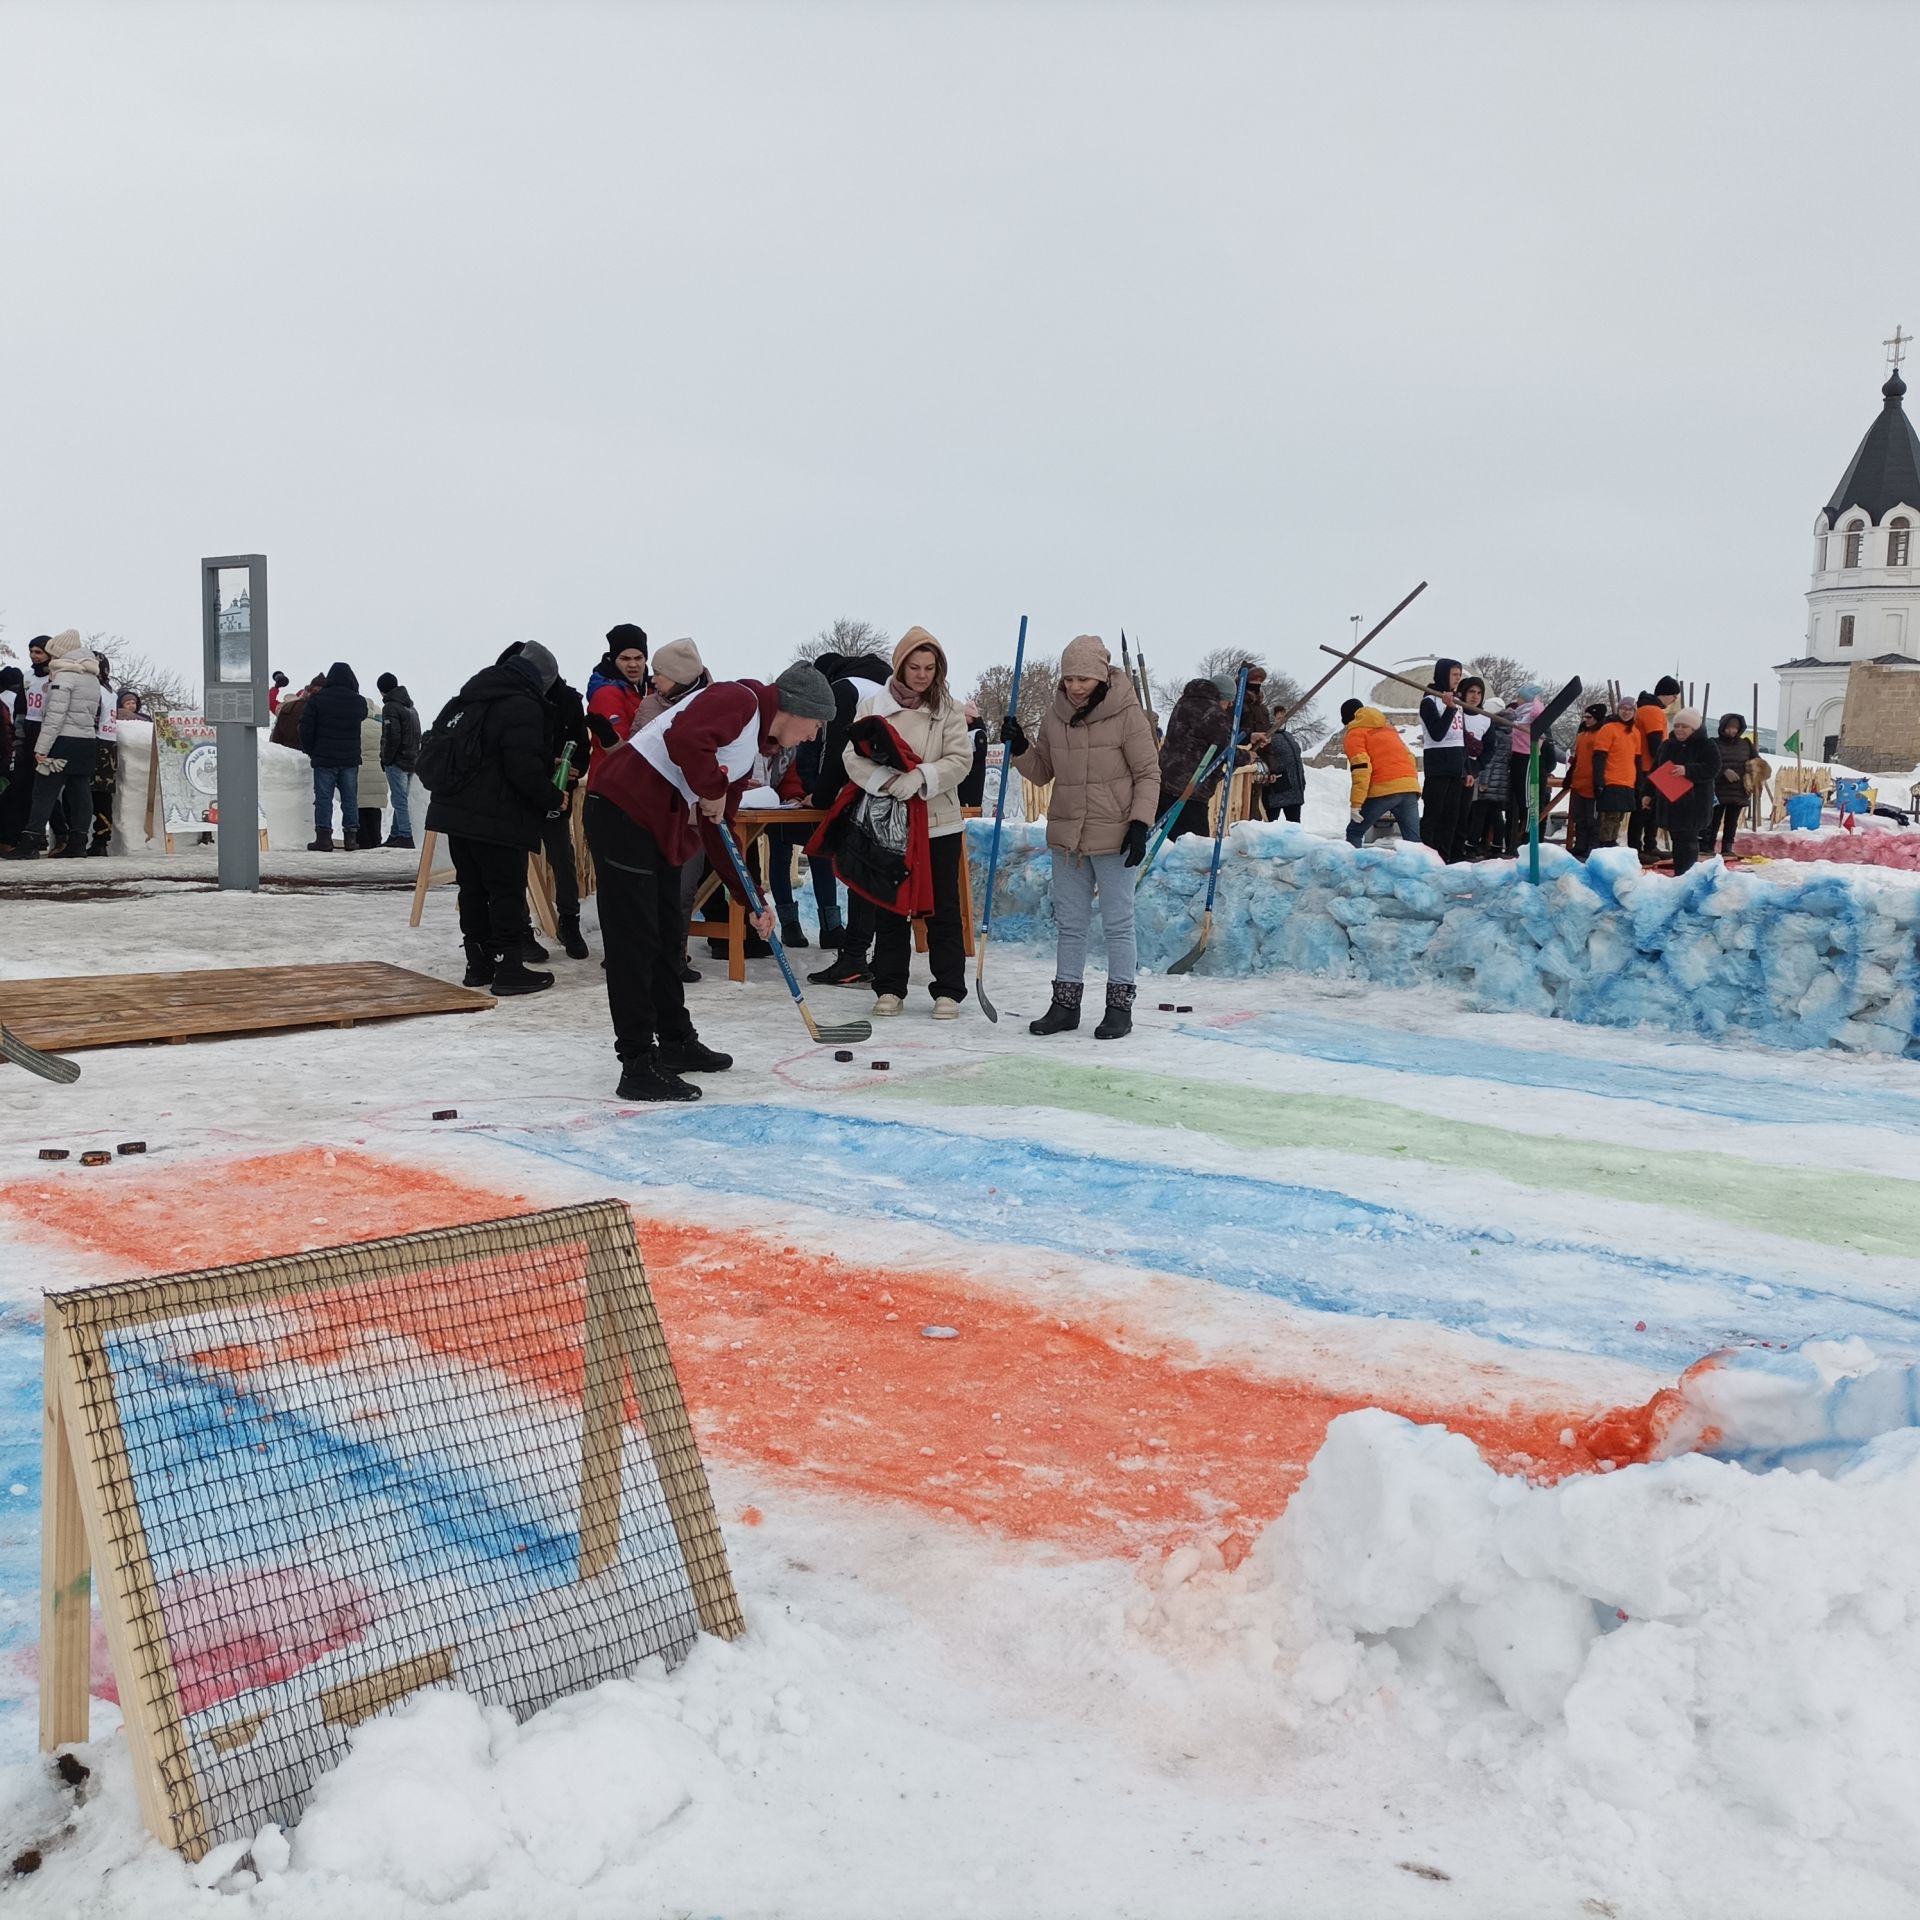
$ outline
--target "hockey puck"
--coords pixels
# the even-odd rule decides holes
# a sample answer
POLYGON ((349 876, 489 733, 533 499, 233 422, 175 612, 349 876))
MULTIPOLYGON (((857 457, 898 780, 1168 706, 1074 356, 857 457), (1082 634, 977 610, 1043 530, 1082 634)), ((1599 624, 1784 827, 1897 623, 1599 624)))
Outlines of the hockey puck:
POLYGON ((878 1072, 883 1072, 889 1070, 889 1062, 885 1060, 875 1060, 870 1063, 870 1070, 878 1072))
POLYGON ((853 1060, 854 1056, 850 1050, 836 1050, 833 1056, 836 1062, 849 1063, 853 1060))
POLYGON ((105 1150, 90 1150, 81 1153, 81 1165, 86 1166, 99 1166, 111 1163, 113 1155, 105 1150))
POLYGON ((1191 1004, 1180 1004, 1173 1009, 1178 1013, 1190 1013, 1194 1010, 1191 1004))
POLYGON ((1177 1010, 1174 1003, 1158 1003, 1158 1011, 1173 1012, 1177 1010))
POLYGON ((458 1109, 447 1109, 435 1110, 431 1116, 434 1121, 446 1121, 455 1120, 459 1117, 458 1109))
POLYGON ((44 1161, 57 1161, 64 1160, 70 1157, 70 1150, 64 1148, 44 1147, 39 1150, 38 1157, 44 1161))
POLYGON ((139 1154, 143 1154, 148 1150, 145 1140, 137 1140, 119 1143, 115 1151, 122 1156, 139 1154))

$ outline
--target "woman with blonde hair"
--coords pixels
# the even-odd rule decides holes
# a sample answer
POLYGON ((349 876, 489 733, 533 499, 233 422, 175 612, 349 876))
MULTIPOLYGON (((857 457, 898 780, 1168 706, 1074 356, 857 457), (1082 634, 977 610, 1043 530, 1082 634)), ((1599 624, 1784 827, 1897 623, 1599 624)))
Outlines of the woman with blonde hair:
MULTIPOLYGON (((948 661, 938 641, 923 628, 914 625, 896 643, 890 680, 860 702, 842 757, 847 776, 866 793, 924 805, 932 904, 928 933, 934 1018, 956 1019, 966 995, 964 941, 959 895, 963 818, 958 788, 973 766, 972 744, 963 706, 948 687, 948 661)), ((873 977, 876 1017, 903 1012, 912 948, 909 917, 876 904, 873 977)))

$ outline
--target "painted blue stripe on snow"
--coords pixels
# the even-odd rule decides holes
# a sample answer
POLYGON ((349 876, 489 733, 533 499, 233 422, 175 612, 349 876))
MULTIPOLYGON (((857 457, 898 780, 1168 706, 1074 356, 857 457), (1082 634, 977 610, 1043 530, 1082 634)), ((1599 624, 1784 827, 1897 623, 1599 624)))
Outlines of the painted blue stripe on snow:
POLYGON ((1262 1014, 1226 1027, 1184 1024, 1178 1030, 1190 1037, 1333 1062, 1428 1075, 1587 1093, 1610 1099, 1640 1101, 1742 1121, 1800 1125, 1874 1126, 1920 1135, 1920 1098, 1875 1088, 1841 1089, 1786 1078, 1737 1075, 1656 1066, 1639 1057, 1629 1061, 1564 1055, 1481 1040, 1352 1023, 1286 1009, 1262 1014))
POLYGON ((41 1451, 43 1376, 40 1314, 17 1305, 0 1305, 0 1653, 38 1642, 41 1451))
POLYGON ((1332 1191, 1233 1175, 1206 1174, 880 1120, 763 1105, 721 1105, 554 1129, 503 1130, 493 1137, 618 1182, 779 1197, 831 1212, 927 1224, 969 1240, 1023 1244, 1206 1279, 1331 1314, 1375 1314, 1461 1329, 1516 1345, 1618 1355, 1653 1365, 1683 1366, 1710 1349, 1751 1338, 1791 1342, 1842 1329, 1903 1350, 1920 1346, 1920 1321, 1885 1306, 1777 1283, 1764 1303, 1744 1293, 1751 1276, 1563 1242, 1523 1240, 1504 1230, 1466 1231, 1332 1191))

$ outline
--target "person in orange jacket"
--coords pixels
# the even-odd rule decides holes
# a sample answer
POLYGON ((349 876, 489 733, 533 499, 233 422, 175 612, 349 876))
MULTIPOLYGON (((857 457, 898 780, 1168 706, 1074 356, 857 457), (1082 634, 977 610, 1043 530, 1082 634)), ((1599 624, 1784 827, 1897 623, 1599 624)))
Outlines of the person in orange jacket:
POLYGON ((1351 700, 1342 705, 1342 719, 1346 727, 1344 749, 1350 772, 1350 821, 1345 833, 1350 845, 1361 846, 1370 827, 1380 818, 1392 816, 1404 841, 1420 841, 1420 781, 1410 749, 1379 710, 1351 700))
POLYGON ((1638 802, 1629 843, 1637 847, 1644 865, 1652 865, 1657 857, 1657 834, 1666 824, 1663 805, 1646 777, 1660 758, 1673 710, 1679 705, 1681 689, 1677 680, 1670 675, 1659 678, 1651 695, 1643 692, 1635 706, 1634 725, 1640 737, 1641 758, 1638 802))
POLYGON ((1623 828, 1635 812, 1639 782, 1643 771, 1642 738, 1635 724, 1635 702, 1629 697, 1621 700, 1613 717, 1605 721, 1594 734, 1593 763, 1597 772, 1598 805, 1596 846, 1618 846, 1623 828))
POLYGON ((1577 858, 1584 859, 1597 841, 1600 766, 1597 753, 1598 734, 1610 717, 1604 701, 1587 706, 1583 711, 1565 784, 1569 797, 1568 849, 1577 858))

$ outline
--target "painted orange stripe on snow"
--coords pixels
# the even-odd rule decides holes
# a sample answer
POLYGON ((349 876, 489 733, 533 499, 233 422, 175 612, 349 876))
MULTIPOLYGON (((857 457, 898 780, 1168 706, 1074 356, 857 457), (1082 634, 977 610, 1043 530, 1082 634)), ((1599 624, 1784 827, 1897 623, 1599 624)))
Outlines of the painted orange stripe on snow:
MULTIPOLYGON (((1586 1430, 1594 1412, 1447 1405, 1423 1394, 1325 1392, 1311 1381, 1312 1349, 1301 1341, 1301 1378, 1251 1377, 1153 1342, 1150 1350, 1112 1310, 1090 1309, 1070 1325, 954 1275, 870 1268, 749 1232, 641 1219, 638 1236, 702 1444, 836 1490, 893 1498, 1025 1538, 1050 1538, 1102 1551, 1206 1531, 1249 1536, 1281 1510, 1336 1414, 1383 1404, 1417 1421, 1440 1421, 1474 1439, 1493 1464, 1551 1478, 1593 1466, 1586 1445, 1562 1446, 1562 1429, 1586 1430), (926 1326, 955 1327, 957 1339, 924 1338, 926 1326)), ((61 1232, 81 1224, 89 1244, 150 1270, 231 1261, 502 1215, 525 1201, 369 1155, 308 1150, 229 1164, 209 1183, 206 1169, 146 1173, 84 1189, 71 1177, 12 1189, 8 1203, 61 1232)), ((578 1376, 532 1378, 510 1323, 425 1317, 437 1347, 547 1391, 578 1394, 578 1376)), ((335 1296, 315 1303, 299 1340, 314 1359, 363 1326, 363 1307, 335 1296)), ((551 1311, 578 1316, 578 1297, 568 1289, 551 1311)), ((241 1370, 260 1356, 234 1352, 221 1357, 241 1370)), ((1615 1420, 1608 1437, 1624 1441, 1630 1423, 1615 1420)))

